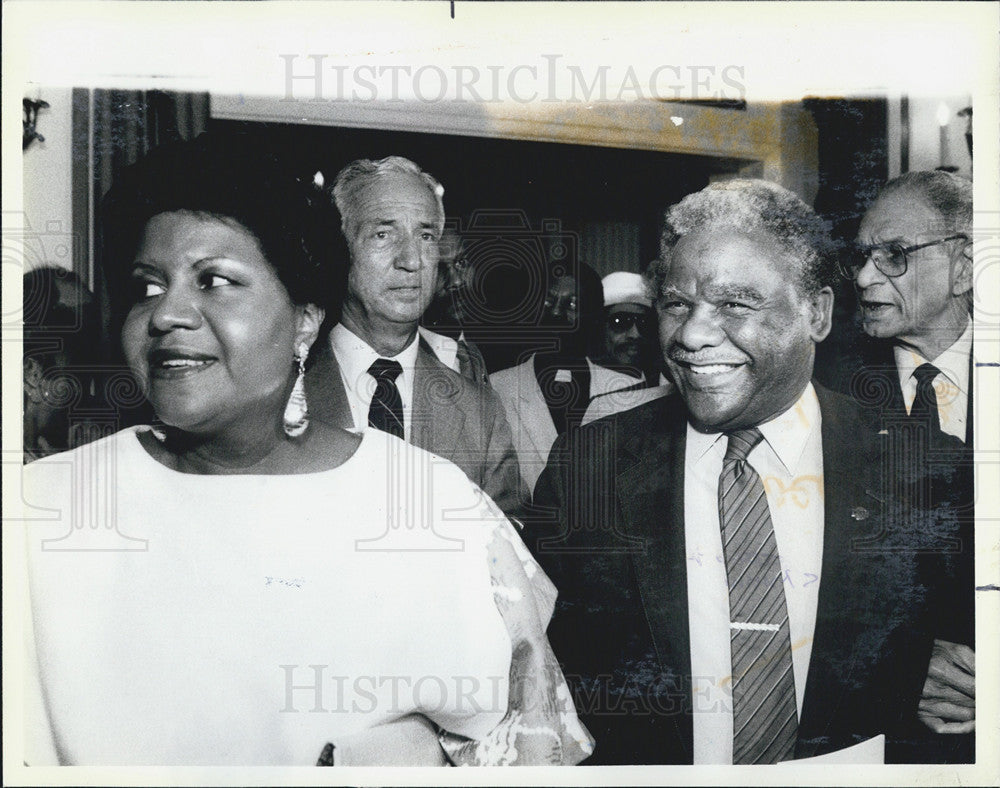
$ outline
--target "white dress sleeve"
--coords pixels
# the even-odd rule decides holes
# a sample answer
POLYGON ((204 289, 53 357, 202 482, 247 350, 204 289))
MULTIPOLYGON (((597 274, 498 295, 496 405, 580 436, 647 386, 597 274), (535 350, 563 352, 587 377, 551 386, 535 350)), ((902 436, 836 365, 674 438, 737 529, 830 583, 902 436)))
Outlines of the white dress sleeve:
POLYGON ((577 716, 568 686, 545 634, 554 609, 556 590, 508 521, 495 527, 487 550, 495 603, 506 625, 511 641, 512 652, 507 713, 498 725, 483 739, 473 740, 443 731, 440 738, 443 749, 455 765, 501 766, 512 765, 570 765, 578 763, 593 753, 594 741, 577 716))

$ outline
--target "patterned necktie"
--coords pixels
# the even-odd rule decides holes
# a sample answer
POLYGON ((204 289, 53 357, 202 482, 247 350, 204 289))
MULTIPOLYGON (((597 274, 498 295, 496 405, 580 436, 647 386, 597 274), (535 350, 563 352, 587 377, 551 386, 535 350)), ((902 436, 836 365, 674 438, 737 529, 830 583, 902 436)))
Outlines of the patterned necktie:
POLYGON ((940 431, 940 420, 937 396, 933 386, 933 380, 940 374, 940 370, 932 364, 924 363, 915 370, 913 374, 917 381, 916 394, 910 412, 910 417, 916 423, 927 424, 930 435, 940 431))
POLYGON ((734 727, 733 764, 771 764, 793 757, 798 723, 787 610, 777 549, 767 501, 761 478, 745 460, 753 447, 763 439, 760 430, 754 428, 730 433, 719 484, 719 506, 725 562, 729 585, 734 727))
POLYGON ((369 408, 368 419, 369 426, 387 432, 400 438, 404 438, 403 410, 401 397, 395 381, 402 371, 401 365, 395 361, 379 358, 370 367, 368 372, 376 381, 376 388, 369 408))
POLYGON ((459 371, 462 376, 472 380, 473 377, 472 364, 467 345, 461 340, 457 340, 456 357, 459 364, 459 371))

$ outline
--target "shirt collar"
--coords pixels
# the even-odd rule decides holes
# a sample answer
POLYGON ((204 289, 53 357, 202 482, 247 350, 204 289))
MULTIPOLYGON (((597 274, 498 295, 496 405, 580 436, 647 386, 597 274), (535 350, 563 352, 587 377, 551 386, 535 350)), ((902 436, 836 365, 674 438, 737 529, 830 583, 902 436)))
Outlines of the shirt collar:
POLYGON ((390 357, 382 356, 362 339, 340 322, 330 331, 330 344, 346 381, 362 381, 362 375, 366 374, 372 363, 379 358, 390 358, 400 363, 404 376, 411 378, 416 362, 419 340, 419 335, 415 333, 413 341, 397 355, 390 357))
POLYGON ((458 371, 459 366, 457 361, 458 341, 452 338, 432 331, 420 325, 418 329, 419 334, 427 343, 441 362, 453 370, 458 371))
POLYGON ((894 356, 901 385, 905 387, 916 369, 924 363, 933 363, 943 375, 963 393, 967 393, 969 381, 969 361, 972 345, 972 322, 970 318, 963 333, 954 343, 931 362, 914 350, 897 345, 894 348, 894 356))
MULTIPOLYGON (((794 404, 776 417, 758 427, 767 443, 790 475, 795 476, 810 436, 821 424, 821 412, 814 388, 810 382, 794 404)), ((723 456, 728 442, 724 433, 701 433, 688 424, 687 440, 696 462, 700 462, 713 449, 723 456)))

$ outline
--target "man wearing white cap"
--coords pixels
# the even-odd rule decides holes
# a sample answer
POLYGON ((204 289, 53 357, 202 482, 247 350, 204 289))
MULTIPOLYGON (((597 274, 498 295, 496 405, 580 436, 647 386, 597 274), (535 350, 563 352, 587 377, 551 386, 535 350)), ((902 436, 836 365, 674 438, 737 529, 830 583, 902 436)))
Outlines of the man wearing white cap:
POLYGON ((604 333, 605 339, 605 355, 596 362, 645 381, 645 385, 656 386, 659 380, 656 326, 651 299, 641 276, 635 272, 615 271, 602 279, 605 313, 604 333))
POLYGON ((660 371, 661 362, 656 321, 651 298, 642 275, 617 270, 602 279, 604 296, 605 316, 604 328, 605 353, 597 362, 602 365, 635 377, 637 383, 624 389, 596 397, 590 403, 581 423, 586 424, 596 419, 632 408, 651 400, 666 396, 673 391, 673 387, 660 371))

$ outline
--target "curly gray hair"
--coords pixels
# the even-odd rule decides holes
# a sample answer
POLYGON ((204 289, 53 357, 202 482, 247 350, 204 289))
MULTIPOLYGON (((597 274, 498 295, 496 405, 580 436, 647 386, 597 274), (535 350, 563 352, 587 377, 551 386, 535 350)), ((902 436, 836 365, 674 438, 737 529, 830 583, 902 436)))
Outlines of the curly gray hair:
POLYGON ((887 182, 878 197, 901 191, 912 190, 940 215, 945 226, 944 230, 948 233, 969 233, 972 227, 973 215, 973 187, 972 182, 960 176, 944 171, 931 170, 908 172, 887 182))
POLYGON ((836 282, 835 258, 827 224, 794 193, 776 184, 762 180, 737 179, 712 184, 667 209, 660 241, 660 257, 650 265, 647 274, 654 297, 659 295, 668 269, 673 248, 684 235, 709 227, 724 227, 744 232, 763 231, 776 240, 799 266, 800 286, 805 294, 813 294, 836 282))
POLYGON ((443 226, 445 217, 443 202, 444 187, 431 175, 423 170, 411 160, 397 156, 391 156, 378 160, 358 159, 345 166, 337 175, 332 187, 326 190, 331 195, 341 218, 341 228, 349 243, 353 240, 358 223, 354 215, 355 198, 360 192, 374 181, 387 174, 398 173, 414 175, 422 180, 434 196, 437 204, 439 220, 439 231, 443 226))

